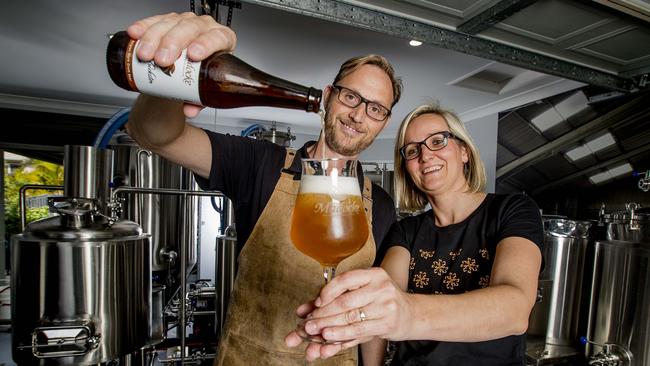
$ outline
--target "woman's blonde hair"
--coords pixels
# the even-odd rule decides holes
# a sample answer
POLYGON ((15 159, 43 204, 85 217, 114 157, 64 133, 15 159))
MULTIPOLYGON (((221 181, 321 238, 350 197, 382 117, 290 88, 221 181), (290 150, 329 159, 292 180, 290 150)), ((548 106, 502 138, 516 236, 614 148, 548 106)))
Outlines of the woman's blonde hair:
POLYGON ((405 143, 405 134, 408 127, 415 118, 425 114, 433 114, 438 115, 444 119, 451 133, 455 136, 457 141, 466 148, 469 159, 464 168, 464 176, 468 186, 468 193, 485 192, 487 179, 484 165, 481 159, 480 154, 463 123, 454 112, 442 108, 436 102, 417 107, 405 117, 400 126, 396 140, 394 155, 395 174, 394 179, 396 200, 400 209, 408 211, 417 211, 423 209, 428 202, 426 195, 417 187, 406 170, 405 161, 400 153, 400 149, 405 143))

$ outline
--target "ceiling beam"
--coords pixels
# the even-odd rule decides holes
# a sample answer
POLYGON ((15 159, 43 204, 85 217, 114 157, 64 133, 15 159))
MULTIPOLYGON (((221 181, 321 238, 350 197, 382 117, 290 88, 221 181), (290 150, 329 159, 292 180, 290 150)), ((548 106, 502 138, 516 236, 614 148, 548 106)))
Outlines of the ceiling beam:
POLYGON ((617 163, 621 162, 650 150, 650 144, 646 144, 626 153, 580 171, 567 176, 558 180, 553 181, 553 182, 534 189, 531 195, 536 195, 542 192, 561 185, 565 184, 583 176, 585 176, 617 163))
POLYGON ((578 127, 554 140, 547 143, 508 163, 497 169, 496 174, 496 179, 502 179, 516 172, 542 160, 556 153, 563 148, 580 140, 581 139, 605 128, 614 128, 631 122, 641 118, 647 118, 648 113, 650 113, 650 94, 644 94, 609 112, 583 125, 578 127))
POLYGON ((477 34, 489 28, 513 15, 528 6, 539 0, 501 0, 492 6, 472 17, 455 28, 459 31, 468 34, 477 34))
POLYGON ((638 89, 634 79, 621 77, 613 74, 542 54, 496 42, 475 36, 390 14, 334 0, 241 0, 245 2, 265 6, 374 31, 406 39, 416 39, 431 45, 515 66, 610 89, 629 92, 638 89))

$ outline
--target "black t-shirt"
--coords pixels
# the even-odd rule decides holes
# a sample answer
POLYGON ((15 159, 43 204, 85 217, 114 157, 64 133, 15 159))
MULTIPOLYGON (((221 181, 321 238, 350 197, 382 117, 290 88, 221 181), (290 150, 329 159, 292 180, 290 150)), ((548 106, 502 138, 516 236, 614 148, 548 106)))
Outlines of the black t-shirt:
MULTIPOLYGON (((543 228, 539 209, 531 199, 523 195, 502 195, 488 194, 479 207, 462 222, 443 227, 436 226, 431 210, 416 216, 406 218, 394 224, 386 238, 386 246, 402 246, 411 252, 408 292, 424 294, 458 294, 488 286, 497 245, 503 239, 509 237, 523 237, 538 245, 543 254, 543 228)), ((525 341, 522 335, 481 342, 457 342, 413 341, 399 342, 392 365, 445 365, 449 366, 500 365, 523 365, 525 352, 525 341)))
MULTIPOLYGON (((211 142, 213 159, 209 179, 196 176, 197 182, 202 189, 220 191, 233 202, 235 218, 239 252, 247 241, 256 223, 274 191, 284 165, 286 154, 286 148, 267 141, 256 140, 251 138, 221 134, 206 130, 211 142)), ((390 227, 396 220, 394 201, 381 187, 372 184, 372 231, 378 249, 390 227)), ((286 172, 293 174, 296 180, 300 180, 302 168, 300 159, 308 157, 306 148, 315 142, 311 141, 305 144, 302 148, 298 150, 291 166, 286 172)), ((360 186, 363 191, 363 178, 362 169, 358 169, 360 186)))

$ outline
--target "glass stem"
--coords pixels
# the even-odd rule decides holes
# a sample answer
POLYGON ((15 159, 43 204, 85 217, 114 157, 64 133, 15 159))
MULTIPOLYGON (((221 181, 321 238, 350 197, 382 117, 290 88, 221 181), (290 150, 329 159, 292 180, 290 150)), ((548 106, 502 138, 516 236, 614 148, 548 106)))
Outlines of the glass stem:
POLYGON ((325 266, 323 268, 323 274, 325 282, 326 285, 328 283, 334 278, 336 269, 335 267, 325 266))

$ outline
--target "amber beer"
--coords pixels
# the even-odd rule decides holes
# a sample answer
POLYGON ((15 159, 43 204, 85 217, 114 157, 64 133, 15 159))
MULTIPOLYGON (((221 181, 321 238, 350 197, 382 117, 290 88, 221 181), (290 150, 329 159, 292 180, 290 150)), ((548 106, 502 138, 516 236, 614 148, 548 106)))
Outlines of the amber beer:
POLYGON ((358 251, 365 243, 369 233, 357 177, 338 177, 334 180, 328 176, 310 176, 302 175, 301 185, 292 216, 291 237, 295 247, 300 251, 318 261, 323 267, 335 267, 339 262, 358 251))

